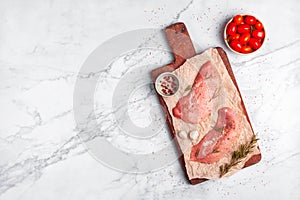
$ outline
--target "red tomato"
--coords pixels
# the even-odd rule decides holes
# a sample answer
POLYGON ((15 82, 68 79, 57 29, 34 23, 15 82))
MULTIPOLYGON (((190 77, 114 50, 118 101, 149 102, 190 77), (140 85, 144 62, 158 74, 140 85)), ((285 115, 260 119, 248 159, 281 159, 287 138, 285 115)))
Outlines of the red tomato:
POLYGON ((265 36, 265 32, 262 30, 254 30, 252 33, 252 37, 259 39, 263 39, 265 36))
POLYGON ((234 40, 238 40, 240 38, 240 34, 235 34, 228 37, 229 42, 230 41, 234 40))
POLYGON ((234 50, 238 52, 241 52, 242 48, 242 45, 239 40, 234 40, 230 42, 230 47, 234 50))
POLYGON ((234 35, 236 32, 237 28, 235 23, 234 22, 230 22, 232 23, 229 23, 227 27, 226 32, 228 35, 234 35))
POLYGON ((244 53, 251 53, 253 51, 251 47, 249 46, 242 46, 242 48, 241 52, 244 53))
POLYGON ((243 44, 244 44, 248 43, 249 39, 250 41, 251 35, 250 33, 245 33, 241 35, 239 39, 239 41, 243 44))
POLYGON ((247 15, 245 18, 245 23, 249 24, 250 25, 254 25, 256 22, 257 21, 255 17, 250 15, 247 15))
POLYGON ((237 28, 238 33, 242 34, 245 33, 249 33, 250 31, 250 25, 246 24, 240 24, 242 25, 238 25, 237 28))
POLYGON ((255 24, 255 28, 258 30, 262 30, 263 28, 263 26, 261 22, 259 21, 258 20, 255 24))
POLYGON ((234 16, 233 20, 236 24, 237 25, 241 24, 243 21, 243 16, 239 15, 235 15, 237 16, 234 16))
POLYGON ((249 44, 252 49, 256 50, 260 48, 262 44, 261 43, 258 39, 254 38, 252 38, 249 40, 249 44))

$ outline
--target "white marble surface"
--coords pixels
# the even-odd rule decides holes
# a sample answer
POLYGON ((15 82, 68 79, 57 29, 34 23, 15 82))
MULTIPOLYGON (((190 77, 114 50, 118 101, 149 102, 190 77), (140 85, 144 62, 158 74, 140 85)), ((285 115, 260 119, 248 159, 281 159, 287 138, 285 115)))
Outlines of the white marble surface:
MULTIPOLYGON (((0 0, 0 7, 0 147, 0 200, 20 199, 24 200, 71 199, 242 199, 300 199, 300 174, 298 169, 300 162, 299 100, 300 84, 300 27, 299 15, 300 3, 296 0, 281 1, 261 0, 244 1, 232 0, 219 1, 213 0, 122 1, 36 0, 0 0), (88 153, 87 147, 78 136, 73 105, 76 79, 92 79, 96 76, 79 74, 82 64, 97 47, 114 36, 129 31, 146 28, 160 29, 177 21, 185 22, 199 52, 214 46, 224 47, 228 54, 255 130, 259 136, 263 159, 259 164, 243 170, 231 177, 207 182, 194 186, 188 185, 177 160, 159 170, 140 174, 120 172, 98 161, 93 153, 88 153), (229 53, 221 39, 222 27, 227 18, 239 13, 251 13, 259 17, 267 28, 267 41, 261 50, 254 55, 240 56, 229 53)), ((141 67, 150 64, 162 65, 171 61, 170 54, 147 49, 128 55, 121 55, 112 61, 110 70, 100 71, 95 94, 95 119, 100 125, 85 132, 99 134, 121 150, 131 153, 149 153, 158 151, 170 141, 158 108, 154 110, 158 125, 162 128, 159 133, 148 140, 135 138, 130 135, 119 134, 116 123, 110 110, 114 88, 122 78, 131 72, 145 73, 141 67)), ((156 99, 150 89, 144 86, 132 93, 133 103, 128 107, 129 116, 137 126, 145 127, 152 123, 148 107, 156 103, 156 99)), ((157 48, 167 45, 163 42, 155 44, 157 48)))

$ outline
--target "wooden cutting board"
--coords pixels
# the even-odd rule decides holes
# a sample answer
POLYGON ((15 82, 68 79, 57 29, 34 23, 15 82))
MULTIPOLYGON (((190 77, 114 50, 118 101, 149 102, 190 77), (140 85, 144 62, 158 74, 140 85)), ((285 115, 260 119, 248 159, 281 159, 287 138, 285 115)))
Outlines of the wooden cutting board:
MULTIPOLYGON (((151 72, 151 76, 154 84, 157 76, 164 72, 171 72, 179 67, 188 59, 196 55, 196 52, 190 37, 187 29, 184 23, 180 22, 169 26, 164 30, 167 40, 173 53, 174 61, 171 63, 156 69, 151 72)), ((239 93, 240 94, 240 90, 239 89, 235 78, 228 58, 225 51, 220 47, 215 47, 220 55, 222 59, 223 63, 224 63, 231 78, 239 93)), ((169 112, 166 104, 162 97, 157 93, 158 98, 161 105, 167 121, 168 126, 172 135, 176 139, 175 135, 175 131, 172 124, 172 118, 169 112)), ((254 164, 258 163, 261 159, 261 153, 253 156, 245 163, 244 168, 254 164)), ((184 172, 187 178, 188 177, 186 171, 185 167, 184 158, 181 152, 178 142, 176 140, 176 144, 178 155, 180 155, 179 159, 184 172)), ((253 131, 253 129, 242 98, 240 95, 241 101, 244 112, 251 127, 253 131)), ((199 178, 195 179, 189 180, 191 184, 196 184, 207 180, 208 179, 199 178)))

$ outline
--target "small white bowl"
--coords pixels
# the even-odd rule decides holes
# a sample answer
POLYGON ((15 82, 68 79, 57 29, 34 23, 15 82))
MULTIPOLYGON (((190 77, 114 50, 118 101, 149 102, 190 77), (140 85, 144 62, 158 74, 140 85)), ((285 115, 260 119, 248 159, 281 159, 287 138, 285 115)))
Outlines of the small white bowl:
MULTIPOLYGON (((262 23, 264 28, 263 29, 265 33, 265 35, 260 47, 256 50, 255 50, 250 53, 244 53, 238 52, 231 48, 227 40, 227 32, 226 34, 227 27, 230 22, 232 22, 234 17, 233 17, 227 22, 225 26, 223 35, 224 41, 227 47, 233 52, 240 55, 249 55, 255 53, 260 49, 261 49, 264 43, 265 43, 266 37, 266 32, 265 27, 261 20, 254 16, 256 19, 262 23)), ((244 16, 251 15, 249 14, 238 14, 236 15, 240 15, 244 17, 244 16)), ((252 14, 251 16, 253 16, 252 14)))
POLYGON ((162 96, 165 97, 169 97, 175 95, 179 88, 179 81, 178 77, 174 74, 170 72, 164 72, 157 77, 155 83, 155 88, 158 93, 162 96))

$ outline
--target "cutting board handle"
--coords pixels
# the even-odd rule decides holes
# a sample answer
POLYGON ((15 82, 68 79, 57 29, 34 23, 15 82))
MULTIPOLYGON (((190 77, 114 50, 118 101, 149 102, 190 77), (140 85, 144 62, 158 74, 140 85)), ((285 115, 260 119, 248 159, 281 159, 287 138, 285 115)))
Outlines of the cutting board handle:
POLYGON ((156 69, 151 72, 151 76, 153 81, 155 81, 158 75, 164 72, 171 72, 173 71, 183 64, 186 60, 187 59, 192 57, 196 55, 196 53, 192 42, 187 29, 184 23, 180 22, 173 24, 164 29, 165 35, 174 57, 174 61, 162 67, 156 69))
POLYGON ((167 27, 164 31, 168 42, 170 46, 173 53, 174 59, 173 65, 174 69, 178 68, 180 66, 184 63, 186 59, 190 58, 196 55, 196 53, 194 47, 187 29, 184 23, 180 22, 178 22, 167 27))

